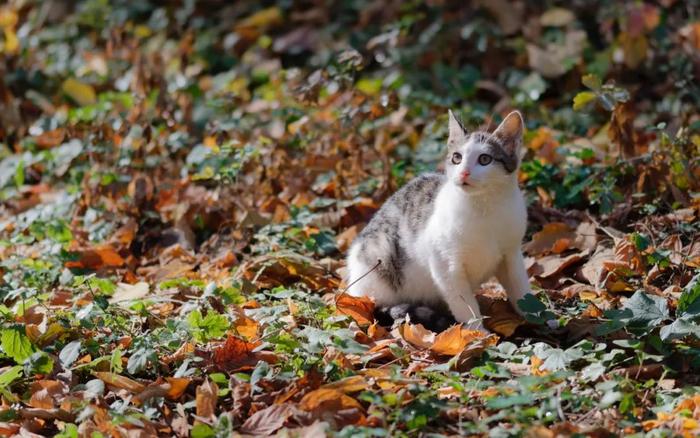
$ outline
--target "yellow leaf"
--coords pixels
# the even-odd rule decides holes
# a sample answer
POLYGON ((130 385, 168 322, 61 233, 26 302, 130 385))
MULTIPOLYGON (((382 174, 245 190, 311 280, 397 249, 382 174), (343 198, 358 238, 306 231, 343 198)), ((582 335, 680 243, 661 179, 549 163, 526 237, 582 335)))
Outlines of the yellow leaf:
POLYGON ((8 27, 4 29, 4 35, 5 41, 3 51, 4 53, 11 54, 17 53, 19 48, 19 41, 13 29, 8 27))
POLYGON ((589 102, 593 101, 596 97, 595 93, 588 91, 584 91, 579 93, 574 97, 573 102, 573 109, 576 111, 580 110, 586 106, 589 102))
POLYGON ((95 91, 91 85, 83 83, 73 78, 67 78, 62 85, 62 91, 73 100, 81 106, 94 104, 97 100, 95 91))

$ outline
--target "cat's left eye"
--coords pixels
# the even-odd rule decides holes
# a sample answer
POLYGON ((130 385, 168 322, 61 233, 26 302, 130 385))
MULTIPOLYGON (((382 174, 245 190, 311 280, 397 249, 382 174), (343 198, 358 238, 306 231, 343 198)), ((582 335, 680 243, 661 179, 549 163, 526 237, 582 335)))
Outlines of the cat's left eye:
POLYGON ((460 153, 456 152, 452 154, 451 162, 456 165, 460 163, 462 159, 462 155, 460 153))
POLYGON ((485 166, 491 163, 493 159, 494 158, 490 155, 486 154, 481 154, 478 158, 478 163, 483 166, 485 166))

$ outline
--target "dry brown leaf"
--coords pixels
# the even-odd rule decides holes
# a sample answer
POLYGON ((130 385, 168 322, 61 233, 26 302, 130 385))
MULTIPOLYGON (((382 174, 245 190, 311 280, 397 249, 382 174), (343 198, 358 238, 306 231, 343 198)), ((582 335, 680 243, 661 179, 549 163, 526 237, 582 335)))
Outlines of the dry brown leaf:
POLYGON ((56 380, 42 380, 33 383, 31 387, 32 395, 28 404, 34 408, 49 409, 56 407, 56 396, 67 392, 69 390, 64 383, 56 380))
POLYGON ((129 378, 110 372, 94 372, 93 374, 107 385, 113 387, 120 389, 124 389, 135 394, 142 392, 146 387, 145 385, 129 378))
POLYGON ((512 336, 516 329, 525 323, 524 319, 514 311, 512 306, 507 300, 490 298, 479 294, 477 298, 482 313, 485 317, 484 324, 486 328, 500 335, 507 337, 512 336))
POLYGON ((207 419, 213 419, 216 415, 216 407, 218 400, 218 387, 215 382, 212 381, 207 378, 203 383, 196 388, 196 416, 207 419))
POLYGON ((220 369, 232 371, 235 370, 250 369, 256 365, 258 361, 263 360, 269 363, 275 363, 277 359, 276 354, 265 351, 252 352, 260 344, 259 342, 253 343, 240 339, 230 334, 226 341, 215 348, 212 352, 212 359, 215 365, 220 369))
POLYGON ((356 297, 343 293, 338 295, 335 301, 336 308, 338 313, 350 316, 361 326, 370 325, 374 320, 373 314, 375 305, 373 301, 366 297, 356 297))
POLYGON ((119 303, 126 305, 132 301, 140 299, 148 295, 149 291, 149 285, 145 282, 139 282, 134 284, 118 283, 115 293, 110 297, 109 302, 113 304, 119 303))
POLYGON ((589 222, 581 222, 575 230, 565 223, 559 222, 553 222, 544 225, 541 231, 534 234, 530 242, 524 245, 524 250, 530 255, 543 255, 551 253, 559 254, 569 249, 590 250, 594 249, 597 243, 596 230, 595 225, 589 222))
POLYGON ((614 260, 615 256, 613 250, 610 248, 599 246, 587 262, 581 267, 581 275, 590 285, 597 287, 603 282, 605 271, 605 262, 614 260))
POLYGON ((360 375, 353 375, 325 385, 324 384, 323 388, 336 390, 340 391, 346 394, 366 390, 368 387, 368 383, 364 376, 360 375))
POLYGON ((563 257, 556 255, 550 255, 540 258, 535 264, 529 273, 534 276, 545 279, 552 277, 560 273, 568 267, 581 261, 588 255, 589 251, 587 250, 582 252, 569 255, 570 256, 563 257))
POLYGON ((295 413, 296 409, 291 403, 284 403, 282 404, 274 404, 266 408, 256 412, 251 416, 246 419, 240 430, 241 433, 259 436, 270 436, 283 427, 288 419, 295 413))

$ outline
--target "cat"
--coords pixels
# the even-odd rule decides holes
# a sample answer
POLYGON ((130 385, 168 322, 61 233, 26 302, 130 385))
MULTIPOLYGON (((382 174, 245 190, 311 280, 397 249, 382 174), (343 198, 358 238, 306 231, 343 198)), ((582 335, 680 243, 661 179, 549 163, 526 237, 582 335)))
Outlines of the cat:
MULTIPOLYGON (((485 330, 475 294, 481 284, 493 276, 502 284, 513 307, 519 311, 517 302, 531 291, 520 246, 527 227, 526 204, 517 179, 524 126, 523 118, 518 111, 511 112, 492 133, 479 131, 468 133, 453 113, 449 111, 447 150, 445 172, 423 174, 411 180, 387 200, 353 241, 347 255, 349 295, 372 297, 379 308, 386 309, 407 303, 439 306, 445 304, 456 321, 476 329, 485 330)), ((410 313, 404 305, 403 314, 410 313)))

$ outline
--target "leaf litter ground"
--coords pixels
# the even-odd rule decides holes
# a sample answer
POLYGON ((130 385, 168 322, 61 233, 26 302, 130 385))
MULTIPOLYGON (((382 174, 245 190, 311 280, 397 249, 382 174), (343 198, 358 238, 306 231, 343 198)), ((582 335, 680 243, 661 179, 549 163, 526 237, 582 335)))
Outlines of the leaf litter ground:
POLYGON ((508 14, 499 2, 406 4, 373 2, 307 8, 285 2, 223 4, 216 15, 205 5, 187 1, 180 7, 122 2, 12 2, 0 7, 0 103, 0 289, 2 324, 0 335, 0 434, 31 436, 228 436, 232 434, 298 436, 415 436, 429 434, 515 436, 698 435, 700 416, 697 371, 700 366, 700 242, 697 238, 700 125, 697 75, 700 25, 697 8, 672 1, 542 9, 518 1, 508 14), (536 297, 521 303, 527 318, 516 317, 496 283, 485 284, 479 299, 490 335, 454 325, 438 332, 406 320, 387 327, 376 323, 373 302, 343 294, 343 254, 356 234, 389 195, 418 172, 440 167, 448 107, 459 110, 468 126, 494 125, 510 106, 519 108, 527 118, 526 150, 520 176, 528 197, 530 228, 524 250, 536 297))

